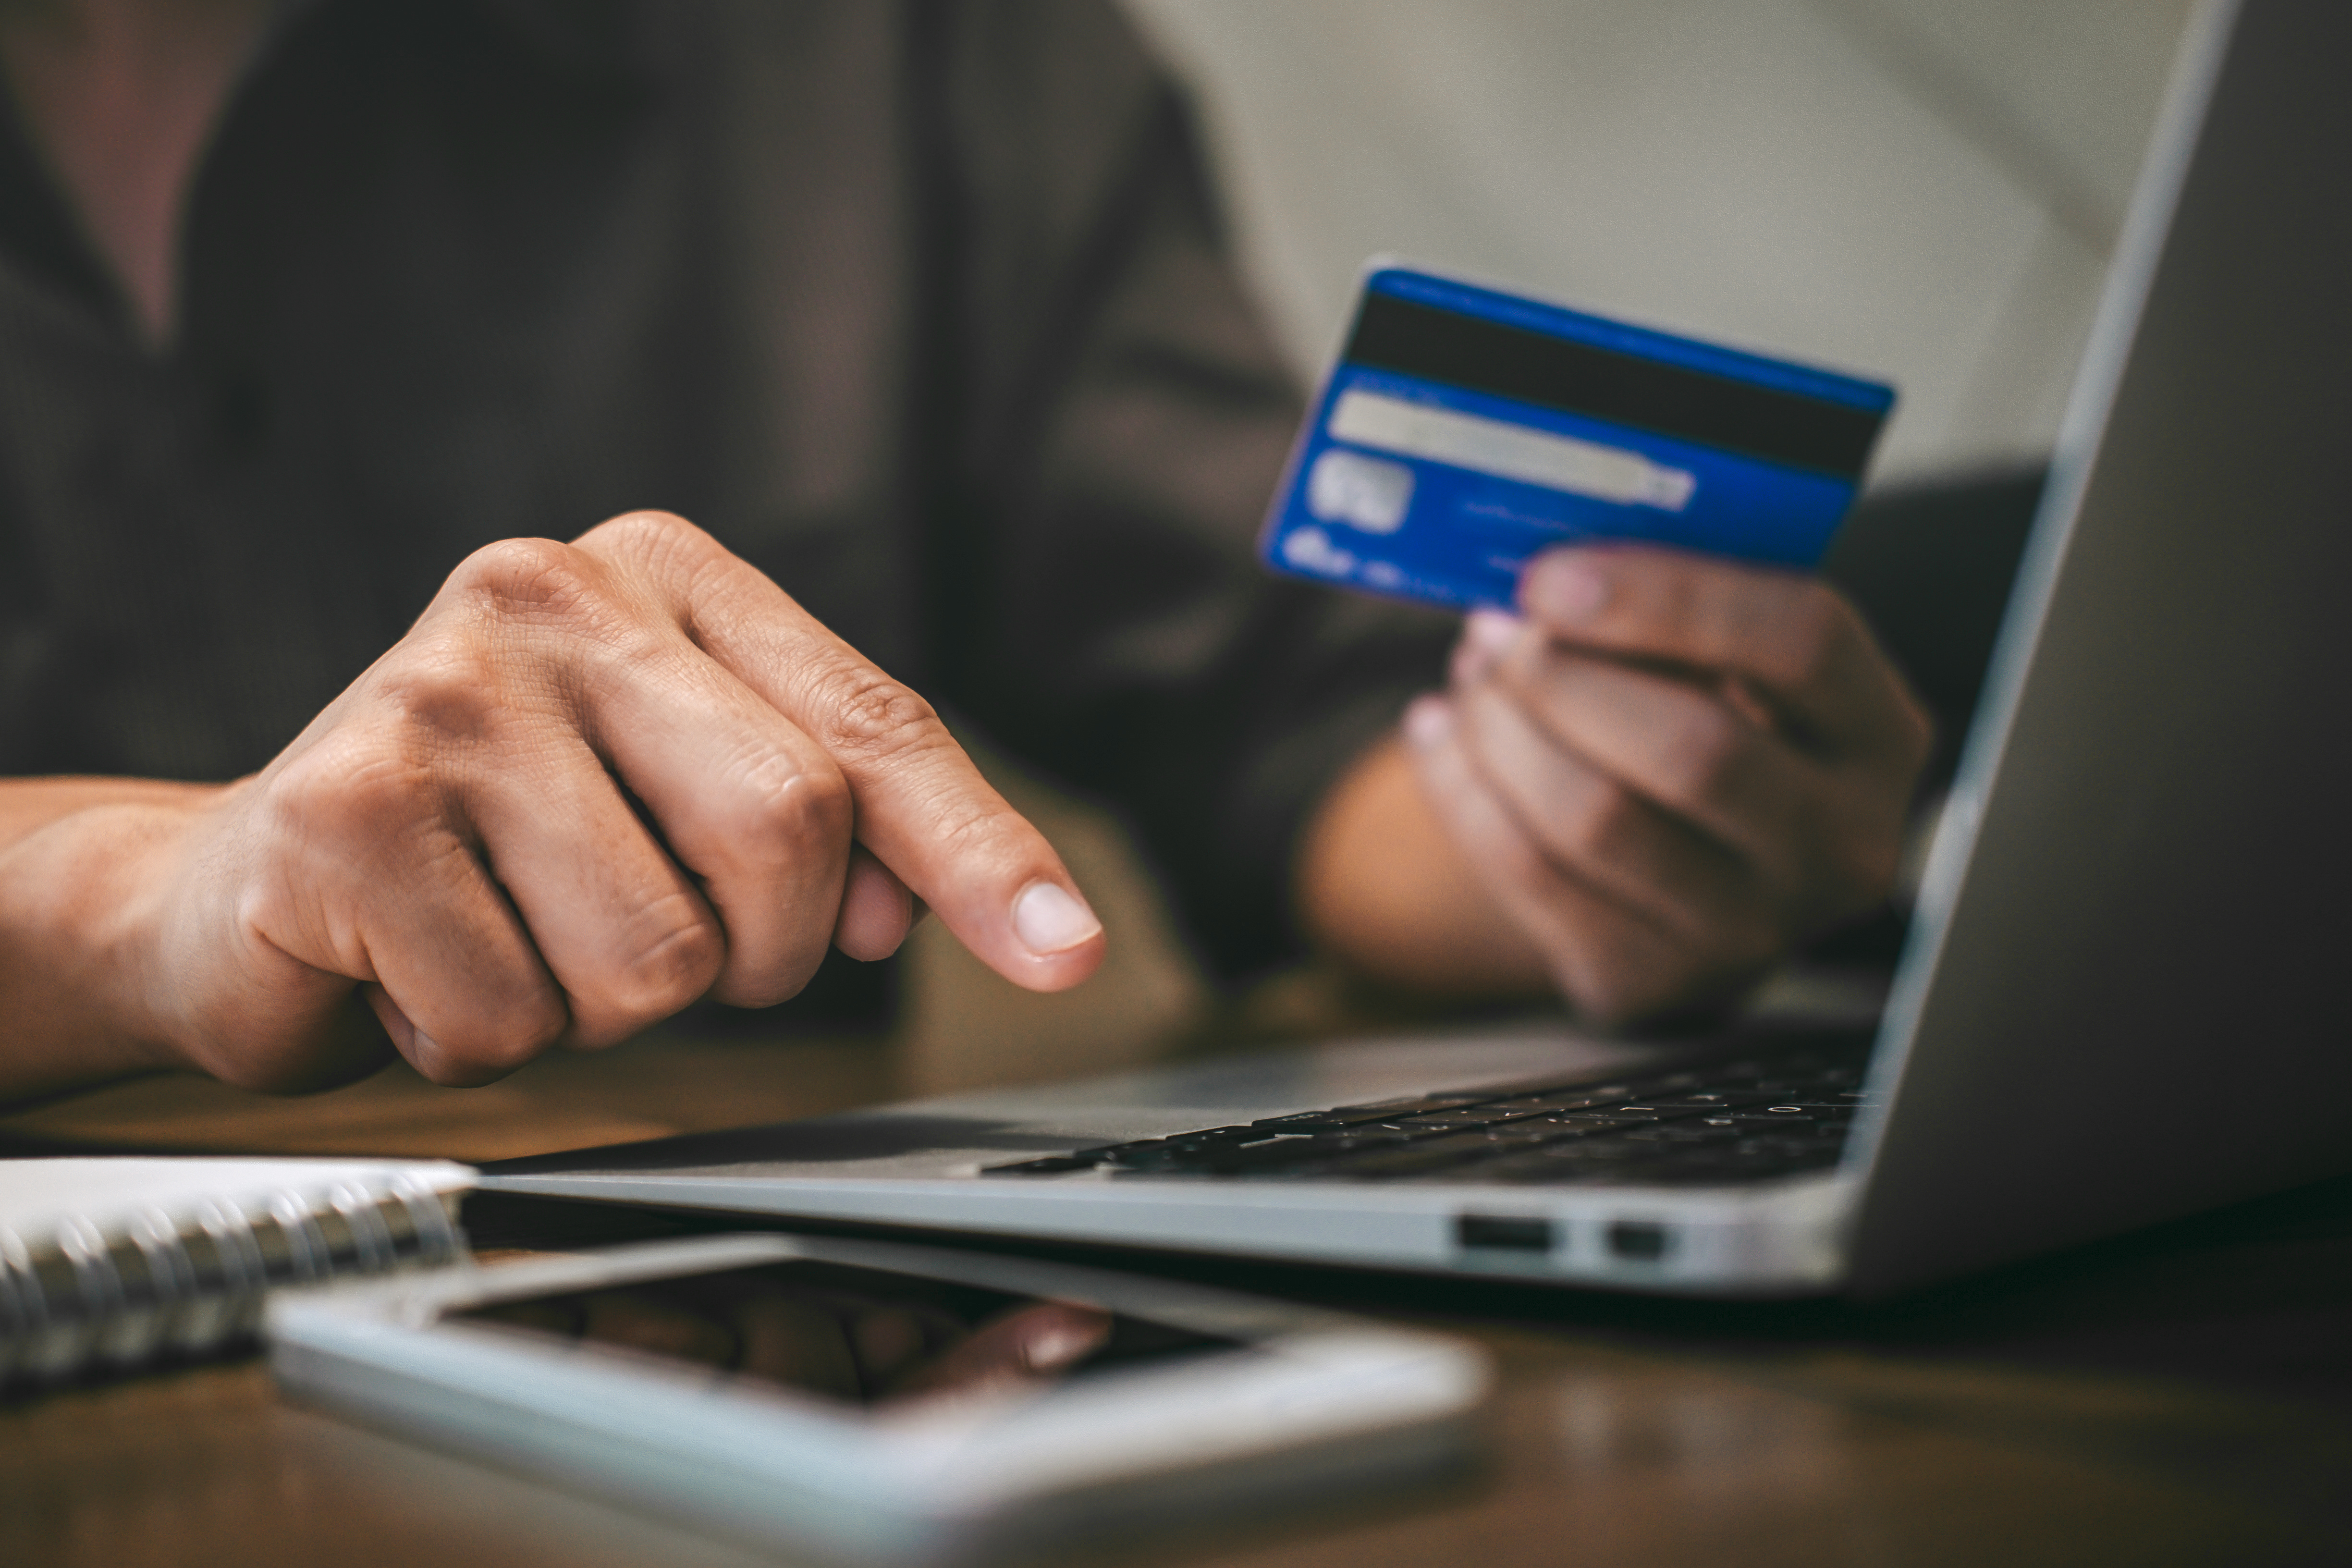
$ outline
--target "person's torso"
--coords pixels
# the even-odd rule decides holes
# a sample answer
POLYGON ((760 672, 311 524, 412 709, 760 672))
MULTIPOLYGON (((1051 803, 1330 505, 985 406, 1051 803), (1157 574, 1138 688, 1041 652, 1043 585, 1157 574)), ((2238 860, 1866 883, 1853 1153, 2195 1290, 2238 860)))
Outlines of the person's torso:
POLYGON ((920 553, 910 535, 922 483, 920 212, 906 126, 898 15, 881 5, 776 8, 770 47, 748 48, 698 10, 661 16, 365 3, 316 5, 291 19, 239 91, 201 168, 184 231, 180 332, 167 354, 144 348, 16 136, 0 219, 0 773, 104 772, 216 780, 256 769, 401 634, 467 552, 502 537, 571 537, 623 510, 666 508, 711 529, 886 667, 918 676, 920 553))

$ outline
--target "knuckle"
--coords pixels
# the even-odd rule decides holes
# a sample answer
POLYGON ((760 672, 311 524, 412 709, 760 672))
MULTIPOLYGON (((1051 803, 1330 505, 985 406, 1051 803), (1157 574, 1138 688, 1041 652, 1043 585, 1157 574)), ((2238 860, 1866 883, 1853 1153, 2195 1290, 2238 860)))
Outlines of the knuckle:
POLYGON ((939 806, 932 828, 937 840, 952 860, 968 855, 983 855, 992 848, 1013 845, 1045 845, 1034 827, 1022 815, 991 793, 986 798, 966 797, 939 806))
POLYGON ((413 638, 377 675, 374 695, 415 742, 426 751, 443 750, 485 737, 509 706, 506 678, 490 646, 479 638, 452 630, 413 638))
POLYGON ((380 843, 402 835, 403 828, 440 814, 440 790, 430 766, 386 734, 359 735, 345 733, 329 737, 290 759, 266 778, 261 796, 262 812, 282 835, 297 842, 380 843))
POLYGON ((1855 626, 1846 602, 1833 590, 1815 580, 1798 584, 1776 640, 1781 651, 1783 680, 1801 689, 1818 686, 1829 678, 1855 626))
POLYGON ((1495 878, 1499 885, 1518 889, 1522 895, 1538 903, 1548 902, 1554 893, 1559 874, 1557 867, 1544 849, 1523 833, 1513 829, 1505 820, 1482 815, 1471 824, 1473 837, 1478 846, 1482 875, 1495 878))
POLYGON ((667 511, 646 510, 621 514, 583 533, 576 542, 581 552, 613 563, 644 579, 666 584, 690 603, 695 597, 698 584, 735 558, 714 537, 684 518, 667 511))
POLYGON ((603 599, 603 574, 593 558, 578 547, 546 539, 520 537, 483 546, 460 563, 449 580, 449 588, 477 613, 499 623, 555 621, 594 610, 603 599))
POLYGON ((910 689, 871 668, 841 668, 831 682, 833 696, 824 739, 828 752, 866 761, 885 761, 907 757, 952 744, 931 705, 910 689))
POLYGON ((1487 845, 1488 870, 1504 882, 1538 894, 1547 890, 1552 868, 1547 858, 1532 846, 1513 836, 1497 835, 1487 845))
POLYGON ((788 865, 827 855, 847 845, 854 821, 854 801, 846 780, 836 768, 810 769, 779 756, 754 768, 724 813, 722 834, 738 852, 755 859, 788 865))
POLYGON ((1560 824, 1560 847, 1572 858, 1588 863, 1613 859, 1634 830, 1638 804, 1629 791, 1612 782, 1602 782, 1583 792, 1560 824))
POLYGON ((724 940, 715 922, 692 900, 681 893, 656 900, 637 915, 628 960, 614 978, 611 1002, 615 1010, 637 1022, 650 1022, 678 1011, 710 990, 727 957, 724 940))
POLYGON ((1726 710, 1710 700, 1689 702, 1678 718, 1663 730, 1666 783, 1675 801, 1684 804, 1716 804, 1737 795, 1757 740, 1746 725, 1726 710))
POLYGON ((706 532, 677 514, 657 510, 638 510, 618 515, 601 523, 582 535, 577 542, 581 548, 642 560, 656 559, 681 551, 698 550, 713 542, 706 532))
POLYGON ((1651 588, 1660 630, 1679 647, 1694 649, 1718 649, 1745 641, 1758 615, 1758 579, 1753 572, 1700 557, 1675 554, 1663 557, 1651 588))

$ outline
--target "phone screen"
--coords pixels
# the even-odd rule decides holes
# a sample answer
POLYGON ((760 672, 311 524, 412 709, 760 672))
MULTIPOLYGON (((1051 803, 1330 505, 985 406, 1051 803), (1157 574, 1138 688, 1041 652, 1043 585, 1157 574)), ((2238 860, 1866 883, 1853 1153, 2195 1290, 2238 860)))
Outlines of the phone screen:
POLYGON ((1241 1342, 1181 1330, 1077 1301, 1026 1297, 916 1276, 828 1263, 790 1261, 499 1302, 449 1314, 456 1321, 493 1324, 710 1371, 714 1376, 779 1386, 869 1407, 948 1395, 1040 1387, 1104 1370, 1242 1349, 1241 1342))

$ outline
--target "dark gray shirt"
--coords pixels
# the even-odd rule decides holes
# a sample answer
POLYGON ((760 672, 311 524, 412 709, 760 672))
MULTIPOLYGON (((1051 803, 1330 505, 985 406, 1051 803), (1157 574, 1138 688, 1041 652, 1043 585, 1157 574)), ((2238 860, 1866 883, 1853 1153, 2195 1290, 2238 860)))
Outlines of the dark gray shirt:
POLYGON ((1295 396, 1233 279, 1181 103, 1108 9, 1087 2, 320 0, 289 15, 243 82, 198 174, 182 255, 182 328, 168 353, 142 348, 125 306, 13 122, 0 145, 0 773, 90 771, 217 780, 257 768, 401 633, 466 552, 505 536, 568 536, 633 507, 673 509, 711 530, 873 658, 1017 754, 1128 816, 1214 966, 1244 973, 1287 952, 1290 842, 1330 776, 1439 671, 1447 623, 1264 577, 1249 548, 1296 420, 1295 396))

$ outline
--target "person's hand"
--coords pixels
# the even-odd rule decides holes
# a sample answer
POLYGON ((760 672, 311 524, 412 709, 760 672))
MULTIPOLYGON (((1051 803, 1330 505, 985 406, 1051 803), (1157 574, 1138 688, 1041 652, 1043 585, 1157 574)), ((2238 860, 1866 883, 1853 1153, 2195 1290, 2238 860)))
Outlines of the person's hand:
POLYGON ((1040 1389, 1070 1373, 1108 1345, 1117 1323, 1110 1310, 1087 1302, 1047 1299, 1016 1303, 976 1321, 939 1303, 746 1277, 678 1280, 685 1289, 672 1291, 665 1281, 591 1292, 571 1300, 518 1301, 490 1306, 478 1315, 511 1326, 626 1350, 849 1401, 877 1405, 923 1399, 992 1397, 1040 1389))
POLYGON ((1035 991, 1075 985, 1100 962, 1102 930, 1049 844, 988 785, 927 704, 814 621, 775 584, 679 518, 635 513, 568 543, 517 540, 484 549, 460 565, 414 627, 259 774, 226 789, 151 849, 133 959, 139 1015, 125 1025, 166 1058, 249 1087, 302 1087, 365 1067, 335 1016, 358 984, 400 1052, 436 1082, 468 1085, 499 1078, 550 1046, 606 1047, 705 995, 754 1007, 791 997, 833 944, 864 960, 887 955, 908 932, 918 897, 991 968, 1035 991))
POLYGON ((1819 579, 1654 548, 1593 545, 1547 552, 1522 573, 1519 616, 1474 615, 1458 647, 1449 689, 1409 709, 1403 731, 1427 802, 1566 998, 1590 1017, 1617 1022, 1727 992, 1801 941, 1885 898, 1895 871, 1910 796, 1929 749, 1930 723, 1851 605, 1819 579))

